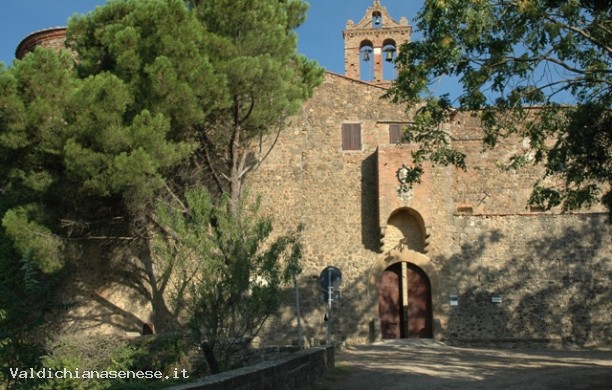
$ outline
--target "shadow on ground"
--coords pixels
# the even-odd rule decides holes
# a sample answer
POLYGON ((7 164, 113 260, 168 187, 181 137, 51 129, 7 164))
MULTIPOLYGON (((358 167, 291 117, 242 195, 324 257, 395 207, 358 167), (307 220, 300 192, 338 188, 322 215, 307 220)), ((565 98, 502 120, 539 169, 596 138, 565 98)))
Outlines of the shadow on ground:
POLYGON ((568 389, 612 389, 612 351, 602 350, 505 349, 454 347, 432 340, 396 340, 380 343, 347 347, 336 354, 336 368, 323 378, 315 389, 409 389, 413 390, 436 389, 480 389, 495 390, 532 389, 536 390, 549 389, 561 390, 568 389))

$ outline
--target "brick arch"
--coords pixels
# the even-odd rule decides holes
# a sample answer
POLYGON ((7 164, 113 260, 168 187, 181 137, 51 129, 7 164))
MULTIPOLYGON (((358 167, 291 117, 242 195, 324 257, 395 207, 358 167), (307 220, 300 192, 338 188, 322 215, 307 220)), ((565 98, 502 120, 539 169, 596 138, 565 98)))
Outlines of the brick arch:
POLYGON ((394 39, 390 38, 384 40, 382 45, 383 47, 392 46, 395 48, 397 47, 396 41, 394 39))
POLYGON ((408 207, 401 207, 393 211, 389 216, 383 229, 381 229, 382 237, 381 243, 384 253, 397 248, 405 247, 418 252, 426 253, 428 232, 422 215, 415 209, 408 207))
POLYGON ((373 299, 377 299, 378 288, 378 284, 385 269, 396 263, 403 262, 411 263, 422 269, 427 275, 431 283, 432 295, 432 300, 439 290, 440 282, 436 268, 428 256, 419 252, 404 248, 403 250, 393 250, 383 255, 375 262, 370 270, 368 281, 370 295, 373 299))
POLYGON ((367 47, 371 49, 375 48, 374 47, 374 45, 372 41, 367 39, 365 39, 361 41, 359 46, 360 48, 360 50, 362 50, 367 47))

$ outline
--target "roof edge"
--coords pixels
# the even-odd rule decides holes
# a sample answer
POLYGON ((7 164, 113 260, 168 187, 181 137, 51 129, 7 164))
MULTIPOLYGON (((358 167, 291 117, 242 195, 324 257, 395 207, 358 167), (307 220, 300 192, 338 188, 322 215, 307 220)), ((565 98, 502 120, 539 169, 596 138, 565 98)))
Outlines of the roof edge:
POLYGON ((21 59, 30 51, 41 42, 62 36, 65 36, 67 27, 65 26, 59 26, 40 30, 31 33, 20 41, 15 51, 15 58, 21 59))
MULTIPOLYGON (((325 70, 325 73, 348 80, 354 82, 377 88, 384 90, 388 90, 390 86, 379 85, 374 83, 353 78, 337 73, 327 70, 325 70)), ((391 82, 388 83, 391 84, 391 82)))

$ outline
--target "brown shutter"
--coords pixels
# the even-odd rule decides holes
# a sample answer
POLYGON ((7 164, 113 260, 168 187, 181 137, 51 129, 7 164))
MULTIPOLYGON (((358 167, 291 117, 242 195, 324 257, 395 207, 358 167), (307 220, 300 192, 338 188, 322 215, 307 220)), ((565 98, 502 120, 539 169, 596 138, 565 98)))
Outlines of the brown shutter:
POLYGON ((353 124, 352 127, 351 142, 352 140, 352 149, 350 150, 361 150, 361 128, 360 124, 353 124))
POLYGON ((342 124, 342 150, 361 150, 361 128, 360 124, 342 124))
POLYGON ((402 137, 401 130, 401 128, 399 124, 390 124, 389 127, 389 143, 391 144, 395 144, 399 143, 402 137))
POLYGON ((350 124, 342 124, 342 149, 345 150, 350 150, 350 139, 351 129, 350 124))

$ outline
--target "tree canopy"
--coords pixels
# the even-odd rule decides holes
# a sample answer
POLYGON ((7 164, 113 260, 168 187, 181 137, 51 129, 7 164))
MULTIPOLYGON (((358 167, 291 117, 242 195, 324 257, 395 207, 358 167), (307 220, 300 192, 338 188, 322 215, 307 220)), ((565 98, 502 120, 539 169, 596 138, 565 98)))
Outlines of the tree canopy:
MULTIPOLYGON (((157 215, 159 203, 175 205, 186 218, 194 212, 186 198, 188 188, 211 192, 215 207, 225 207, 239 221, 245 179, 263 160, 288 121, 322 79, 322 68, 298 54, 295 28, 303 22, 308 5, 300 0, 218 0, 196 1, 170 0, 113 0, 86 15, 72 17, 67 28, 67 51, 38 48, 0 73, 0 242, 12 250, 0 252, 0 269, 18 270, 18 278, 0 276, 0 289, 23 295, 31 280, 43 281, 62 270, 67 262, 74 261, 71 250, 90 240, 128 239, 150 242, 153 235, 173 235, 174 231, 157 215)), ((6 325, 4 308, 0 308, 0 330, 6 325)), ((167 279, 150 289, 162 293, 167 279)), ((5 332, 0 332, 0 348, 5 340, 5 332)))
POLYGON ((414 155, 416 170, 420 169, 423 159, 465 167, 464 155, 452 148, 447 134, 440 126, 453 110, 470 111, 481 118, 485 132, 484 147, 494 147, 501 138, 513 136, 529 139, 531 150, 527 154, 514 156, 509 163, 513 168, 532 162, 543 163, 550 185, 536 184, 531 201, 549 208, 562 204, 564 209, 570 210, 600 202, 612 211, 612 114, 611 110, 612 98, 612 1, 605 0, 426 0, 415 22, 423 35, 423 40, 404 44, 397 60, 398 78, 388 96, 396 102, 414 105, 425 99, 412 126, 408 129, 411 139, 422 142, 423 147, 414 155), (451 102, 448 96, 433 96, 433 89, 438 79, 445 76, 457 77, 463 90, 456 101, 451 102))
POLYGON ((227 193, 235 203, 243 191, 242 185, 249 172, 261 162, 267 151, 259 148, 270 134, 273 139, 322 79, 322 68, 296 53, 297 39, 294 30, 305 18, 306 4, 298 0, 280 2, 272 0, 244 1, 213 0, 204 2, 115 0, 89 14, 72 18, 67 29, 67 46, 73 53, 39 48, 0 73, 0 160, 2 196, 6 207, 3 217, 5 231, 14 238, 17 249, 34 255, 52 252, 49 245, 60 245, 61 237, 82 233, 92 220, 149 214, 157 197, 180 198, 187 186, 200 185, 218 194, 227 193), (19 238, 25 231, 32 232, 30 237, 19 238), (47 246, 45 250, 36 250, 35 245, 47 246), (31 224, 29 229, 19 229, 20 225, 31 224))

